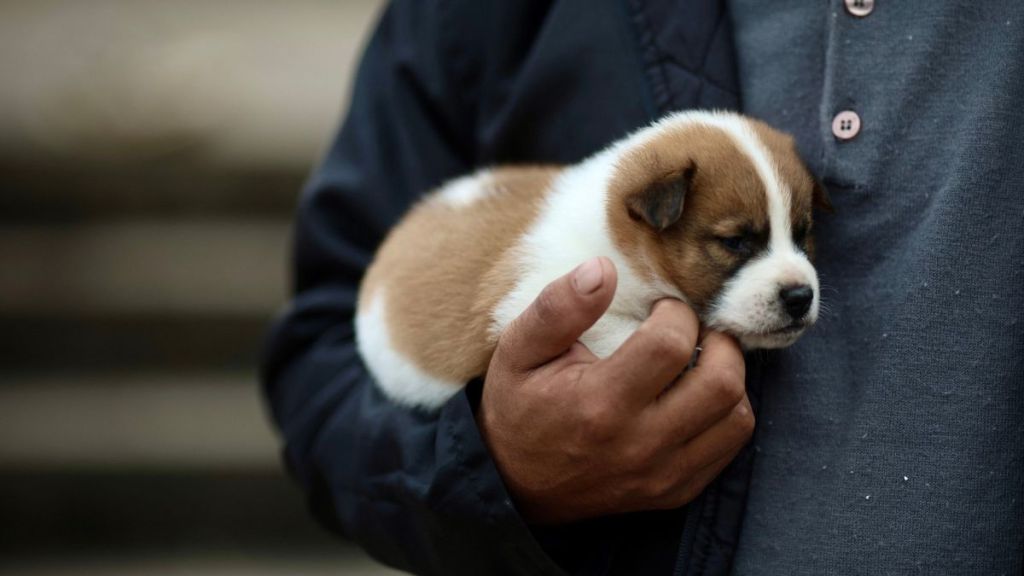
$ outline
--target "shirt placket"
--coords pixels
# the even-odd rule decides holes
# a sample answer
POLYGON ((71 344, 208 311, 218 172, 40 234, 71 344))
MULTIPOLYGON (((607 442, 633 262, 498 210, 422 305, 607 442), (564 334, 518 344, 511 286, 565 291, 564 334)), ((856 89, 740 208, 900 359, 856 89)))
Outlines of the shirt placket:
POLYGON ((842 169, 849 164, 836 162, 840 156, 851 152, 847 149, 855 146, 854 142, 868 126, 870 119, 866 110, 867 103, 860 99, 857 91, 853 89, 856 79, 849 78, 844 63, 846 59, 857 57, 858 46, 853 37, 859 27, 870 25, 870 20, 877 18, 875 0, 832 0, 834 4, 831 16, 825 72, 825 86, 821 110, 822 132, 825 155, 825 179, 842 186, 855 184, 855 176, 842 169))

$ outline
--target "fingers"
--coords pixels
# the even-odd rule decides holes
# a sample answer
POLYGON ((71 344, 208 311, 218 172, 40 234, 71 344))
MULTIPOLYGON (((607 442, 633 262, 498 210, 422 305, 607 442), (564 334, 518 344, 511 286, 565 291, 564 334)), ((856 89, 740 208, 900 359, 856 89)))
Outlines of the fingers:
POLYGON ((692 439, 684 445, 683 449, 691 462, 697 463, 697 467, 714 462, 735 452, 748 442, 755 429, 755 419, 748 399, 744 397, 726 416, 717 422, 710 428, 692 439))
POLYGON ((568 274, 559 278, 548 285, 527 309, 509 325, 501 335, 495 354, 511 369, 522 371, 531 370, 552 360, 569 350, 579 337, 601 317, 611 303, 616 288, 617 276, 614 265, 608 258, 600 257, 587 261, 568 274))
POLYGON ((716 332, 709 332, 701 343, 702 352, 696 365, 685 373, 675 386, 666 391, 653 407, 652 424, 656 429, 652 433, 676 435, 681 441, 687 441, 711 428, 725 418, 740 404, 746 401, 745 376, 745 362, 739 345, 732 337, 716 332))
POLYGON ((707 430, 682 446, 675 453, 675 457, 671 458, 673 465, 669 472, 676 481, 674 485, 658 494, 655 505, 659 507, 676 507, 692 500, 730 463, 749 440, 753 433, 755 425, 754 417, 748 400, 744 398, 730 413, 707 430))
POLYGON ((694 500, 733 460, 742 448, 741 446, 710 464, 691 476, 688 481, 684 482, 676 492, 670 495, 668 499, 660 504, 662 508, 676 508, 694 500))
POLYGON ((625 394, 644 404, 649 403, 664 391, 666 387, 681 374, 692 356, 698 335, 699 321, 694 311, 683 302, 672 299, 664 299, 655 303, 650 316, 620 347, 614 354, 602 362, 606 381, 622 387, 625 394))

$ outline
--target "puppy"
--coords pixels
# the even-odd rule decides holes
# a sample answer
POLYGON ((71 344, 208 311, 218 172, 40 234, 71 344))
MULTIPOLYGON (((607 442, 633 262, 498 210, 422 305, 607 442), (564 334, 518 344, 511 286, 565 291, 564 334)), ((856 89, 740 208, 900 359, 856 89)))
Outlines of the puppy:
POLYGON ((517 167, 486 170, 451 182, 418 203, 385 240, 362 282, 356 322, 358 349, 386 396, 404 405, 436 409, 470 379, 485 374, 500 332, 532 302, 546 284, 593 256, 607 256, 618 269, 618 289, 606 314, 579 339, 598 357, 608 357, 646 319, 655 300, 669 296, 689 303, 707 326, 733 334, 746 349, 790 346, 817 319, 820 299, 818 277, 812 263, 812 205, 827 205, 827 198, 798 157, 793 140, 762 123, 730 113, 687 112, 670 115, 616 143, 579 164, 567 167, 517 167))

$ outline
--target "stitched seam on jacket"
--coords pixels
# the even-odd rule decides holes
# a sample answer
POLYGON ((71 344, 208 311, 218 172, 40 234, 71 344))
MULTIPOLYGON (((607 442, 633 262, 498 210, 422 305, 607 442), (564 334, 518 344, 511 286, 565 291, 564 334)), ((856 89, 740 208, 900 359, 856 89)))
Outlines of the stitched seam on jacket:
POLYGON ((711 37, 705 48, 700 70, 696 71, 687 66, 669 52, 662 50, 656 40, 645 11, 643 0, 627 0, 631 18, 634 26, 651 89, 659 115, 663 115, 675 107, 674 96, 670 87, 666 65, 670 65, 690 75, 700 84, 698 98, 703 95, 704 83, 724 93, 739 96, 736 90, 727 88, 705 76, 702 71, 710 54, 713 41, 724 21, 725 11, 721 12, 711 37))
POLYGON ((674 576, 691 576, 692 559, 696 542, 696 537, 702 517, 702 513, 706 497, 703 493, 686 505, 684 526, 677 551, 677 557, 673 572, 674 576), (693 519, 691 524, 691 516, 693 519))
POLYGON ((467 477, 473 488, 473 493, 482 509, 486 511, 485 521, 489 526, 494 526, 494 517, 492 508, 487 504, 479 484, 479 480, 474 472, 466 465, 463 448, 462 439, 456 431, 453 422, 449 421, 447 425, 449 436, 452 439, 459 470, 467 477))
MULTIPOLYGON (((487 504, 480 486, 478 477, 465 463, 462 438, 458 433, 453 422, 449 421, 447 425, 448 433, 453 442, 458 468, 468 479, 473 489, 474 494, 485 513, 485 523, 492 528, 497 527, 493 508, 487 504)), ((528 574, 551 574, 552 572, 544 566, 542 562, 520 545, 516 544, 512 548, 518 556, 530 566, 531 570, 528 574)))
MULTIPOLYGON (((439 31, 441 51, 448 56, 444 59, 447 71, 456 87, 452 94, 469 113, 466 115, 469 120, 456 136, 460 140, 459 145, 469 145, 474 147, 479 119, 478 113, 479 105, 479 87, 470 81, 471 57, 473 51, 457 43, 450 32, 463 29, 457 22, 452 0, 441 0, 438 5, 438 19, 441 25, 439 31), (469 138, 471 142, 463 142, 462 138, 469 138)), ((477 161, 475 153, 468 160, 477 161)))
POLYGON ((720 32, 725 20, 726 11, 724 9, 720 11, 709 38, 704 47, 704 52, 700 60, 700 64, 697 70, 692 70, 676 58, 671 53, 665 52, 665 58, 683 70, 695 76, 702 83, 699 94, 703 96, 703 85, 706 84, 726 93, 737 95, 735 90, 728 89, 708 77, 706 73, 707 64, 707 60, 711 52, 715 40, 720 32))
POLYGON ((640 34, 633 22, 633 18, 628 0, 624 0, 617 4, 621 10, 622 26, 627 37, 628 44, 634 48, 633 55, 637 61, 637 68, 640 79, 638 83, 642 88, 644 109, 648 116, 649 120, 655 120, 658 116, 654 93, 650 84, 646 63, 644 58, 640 34))
MULTIPOLYGON (((699 73, 703 83, 712 85, 715 86, 715 83, 709 79, 706 73, 707 65, 707 60, 711 52, 716 39, 721 30, 724 19, 725 11, 723 8, 719 14, 708 41, 705 46, 704 53, 700 61, 699 73)), ((701 93, 703 93, 703 84, 701 85, 701 93)), ((723 88, 717 87, 721 90, 723 88)))
POLYGON ((718 514, 721 497, 721 486, 715 486, 709 490, 708 499, 705 503, 698 526, 698 532, 696 539, 700 541, 695 543, 695 547, 699 545, 699 552, 693 556, 696 563, 694 576, 701 576, 707 572, 707 565, 711 548, 715 540, 714 527, 718 514))
POLYGON ((644 60, 645 67, 659 116, 665 114, 670 110, 673 99, 668 83, 667 75, 663 66, 665 56, 654 41, 654 36, 648 23, 642 0, 628 0, 631 16, 641 48, 641 54, 644 60))
POLYGON ((700 73, 692 70, 678 61, 677 59, 667 54, 664 58, 664 60, 674 67, 725 93, 734 95, 738 95, 735 90, 725 87, 718 83, 704 76, 700 73))

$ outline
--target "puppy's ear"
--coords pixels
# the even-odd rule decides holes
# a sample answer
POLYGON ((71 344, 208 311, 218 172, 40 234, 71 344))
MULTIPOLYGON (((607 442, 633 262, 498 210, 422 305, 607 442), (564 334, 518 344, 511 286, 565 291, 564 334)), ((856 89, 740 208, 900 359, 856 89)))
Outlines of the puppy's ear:
POLYGON ((813 178, 813 185, 812 196, 814 206, 823 210, 829 213, 834 213, 835 210, 831 202, 827 191, 822 184, 817 178, 813 178))
POLYGON ((680 171, 670 173, 652 183, 642 190, 631 195, 626 198, 626 205, 632 219, 645 221, 658 232, 662 232, 678 221, 682 214, 685 198, 691 187, 695 169, 692 164, 686 168, 680 171))

